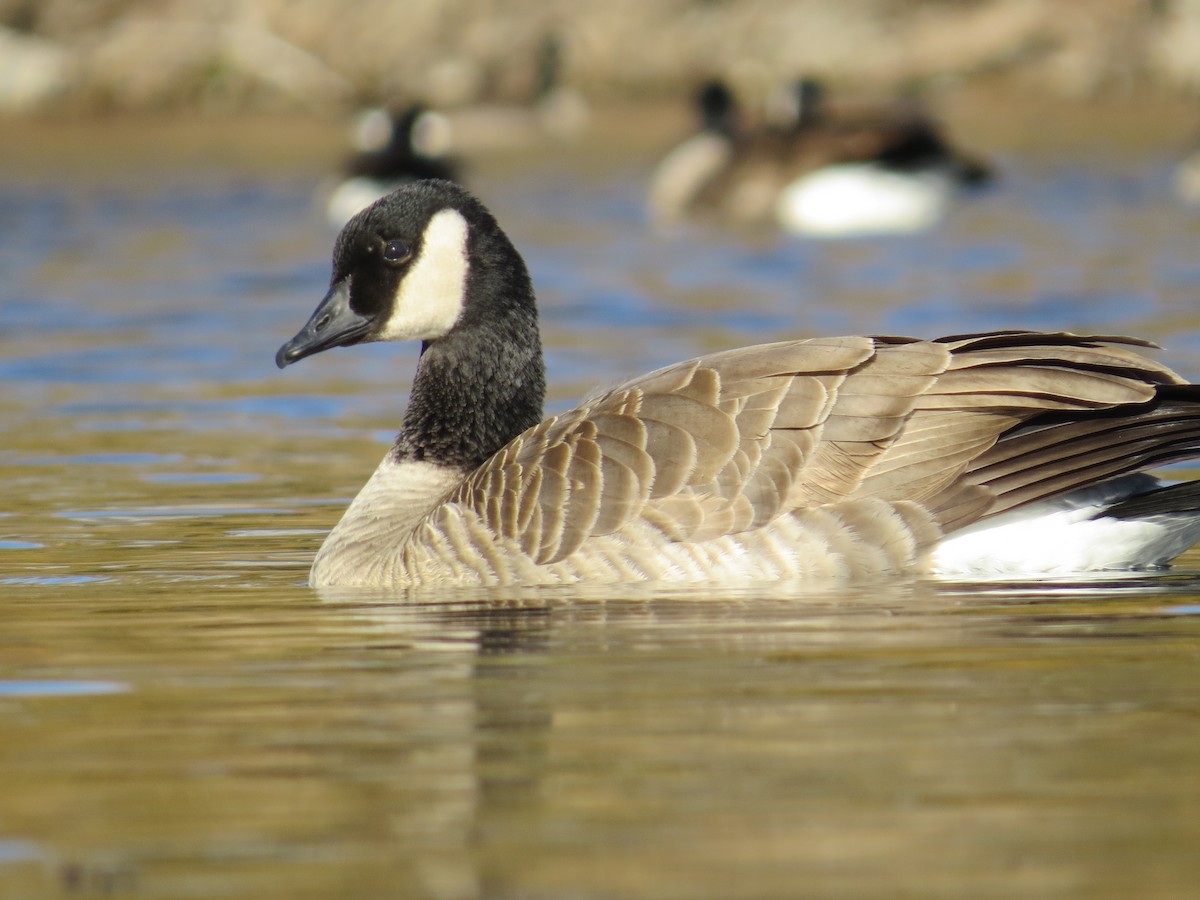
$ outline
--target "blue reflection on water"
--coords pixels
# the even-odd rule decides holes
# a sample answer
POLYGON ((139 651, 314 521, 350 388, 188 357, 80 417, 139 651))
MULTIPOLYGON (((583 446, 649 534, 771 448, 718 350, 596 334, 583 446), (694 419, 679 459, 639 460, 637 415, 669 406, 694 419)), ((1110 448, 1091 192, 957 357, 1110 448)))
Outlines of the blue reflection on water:
MULTIPOLYGON (((885 333, 928 336, 1003 328, 1149 333, 1167 343, 1174 357, 1200 360, 1200 329, 1186 327, 1200 273, 1194 252, 1200 219, 1170 203, 1165 159, 1137 168, 1098 164, 1045 166, 1011 158, 996 189, 957 208, 943 225, 923 235, 817 242, 705 225, 660 234, 648 226, 642 204, 646 173, 619 160, 613 170, 582 176, 564 163, 478 187, 529 262, 540 297, 551 383, 603 384, 707 349, 816 334, 885 333)), ((166 418, 178 430, 262 428, 261 419, 327 428, 331 420, 401 408, 416 354, 400 348, 360 347, 278 373, 273 363, 274 350, 300 327, 326 287, 332 238, 313 203, 313 183, 301 178, 254 178, 209 172, 140 182, 58 188, 0 184, 1 221, 15 223, 0 244, 5 277, 0 380, 39 399, 56 388, 77 387, 75 394, 46 400, 42 411, 74 419, 81 432, 133 431, 166 418), (196 386, 271 384, 272 396, 196 396, 196 386)))
POLYGON ((124 682, 80 680, 0 680, 0 697, 40 697, 114 694, 128 692, 132 687, 124 682))
POLYGON ((43 849, 35 842, 17 839, 0 839, 0 864, 6 864, 41 859, 46 855, 43 849))
POLYGON ((107 579, 97 576, 74 575, 62 576, 29 576, 16 576, 0 578, 0 584, 15 585, 65 586, 89 584, 107 581, 107 579))

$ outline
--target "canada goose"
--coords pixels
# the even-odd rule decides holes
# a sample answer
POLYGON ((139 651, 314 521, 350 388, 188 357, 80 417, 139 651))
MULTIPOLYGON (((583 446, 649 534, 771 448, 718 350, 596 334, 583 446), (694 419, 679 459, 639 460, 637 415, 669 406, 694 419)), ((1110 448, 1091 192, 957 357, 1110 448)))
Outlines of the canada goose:
POLYGON ((958 190, 985 185, 992 176, 987 166, 951 146, 936 123, 924 112, 909 104, 852 112, 830 110, 820 83, 807 77, 798 81, 771 104, 769 122, 755 128, 736 127, 719 133, 709 126, 670 153, 655 170, 650 195, 651 212, 658 221, 674 221, 689 215, 710 216, 737 223, 775 222, 790 233, 824 237, 915 232, 932 226, 946 213, 958 190), (677 171, 682 150, 703 137, 721 152, 710 151, 705 168, 694 166, 692 178, 684 184, 677 171), (661 184, 681 185, 672 192, 663 191, 661 184))
POLYGON ((845 337, 787 341, 715 353, 650 372, 543 421, 544 370, 533 287, 522 258, 484 205, 453 183, 432 180, 403 187, 353 218, 335 242, 329 291, 301 331, 277 351, 280 368, 328 348, 373 341, 422 341, 408 408, 394 445, 320 548, 310 574, 314 585, 473 584, 850 578, 899 573, 981 576, 1160 566, 1200 539, 1200 481, 1164 488, 1143 469, 1200 456, 1200 389, 1137 351, 1150 345, 1137 339, 1012 331, 924 340, 896 337, 845 337), (1025 540, 1024 548, 1002 546, 998 533, 1025 540))
POLYGON ((779 194, 773 211, 785 229, 794 233, 833 237, 861 234, 910 233, 926 229, 940 221, 960 191, 981 188, 993 179, 992 171, 984 162, 955 148, 927 112, 910 104, 835 117, 825 114, 820 87, 810 80, 803 80, 794 87, 798 111, 784 141, 787 171, 803 173, 789 181, 779 194))
POLYGON ((444 115, 416 104, 400 109, 372 108, 359 115, 353 134, 353 142, 357 152, 345 164, 342 180, 328 193, 326 201, 327 218, 333 226, 340 229, 354 215, 405 182, 423 179, 459 180, 459 166, 450 154, 453 143, 452 127, 444 115))

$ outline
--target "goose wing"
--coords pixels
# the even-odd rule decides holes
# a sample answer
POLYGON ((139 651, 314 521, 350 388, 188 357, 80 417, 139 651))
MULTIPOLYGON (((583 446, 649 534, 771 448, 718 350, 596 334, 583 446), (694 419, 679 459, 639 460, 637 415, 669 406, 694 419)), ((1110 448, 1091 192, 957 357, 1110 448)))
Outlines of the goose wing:
POLYGON ((947 337, 936 341, 950 352, 950 363, 931 389, 915 401, 902 434, 869 471, 850 496, 915 500, 934 513, 944 531, 956 530, 985 514, 994 513, 1126 472, 1188 456, 1177 431, 1197 428, 1196 390, 1164 387, 1185 382, 1168 368, 1132 349, 1154 347, 1148 342, 1128 337, 1030 333, 1017 331, 947 337), (1192 392, 1190 411, 1152 437, 1130 430, 1140 421, 1165 415, 1159 411, 1174 391, 1192 392), (1093 438, 1089 448, 1061 446, 1070 431, 1080 439, 1093 438), (1138 447, 1139 438, 1162 450, 1155 458, 1138 447))
MULTIPOLYGON (((589 537, 614 533, 636 518, 652 524, 672 541, 696 541, 761 527, 789 510, 862 498, 920 502, 947 530, 967 524, 985 513, 1084 483, 1096 468, 1136 467, 1126 446, 1112 439, 1114 411, 1151 404, 1160 385, 1181 383, 1174 373, 1128 348, 1146 344, 1130 339, 1004 332, 924 341, 894 337, 817 339, 753 346, 680 363, 628 382, 563 415, 552 417, 515 439, 471 475, 429 514, 428 525, 438 531, 464 512, 539 565, 556 562, 579 550, 589 537), (1058 422, 1108 422, 1071 432, 1082 448, 1071 463, 1052 451, 1058 422)), ((1141 446, 1142 460, 1155 455, 1141 446)))

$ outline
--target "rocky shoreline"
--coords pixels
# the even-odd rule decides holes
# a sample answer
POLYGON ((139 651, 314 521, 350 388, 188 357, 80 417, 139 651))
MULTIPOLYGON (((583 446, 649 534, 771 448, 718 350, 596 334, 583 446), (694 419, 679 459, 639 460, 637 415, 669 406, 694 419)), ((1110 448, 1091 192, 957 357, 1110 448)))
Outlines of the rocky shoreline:
POLYGON ((207 3, 139 0, 0 0, 0 114, 187 111, 329 113, 384 99, 407 98, 448 106, 529 97, 538 78, 538 48, 550 36, 562 47, 563 80, 591 97, 610 102, 655 101, 676 95, 707 75, 721 74, 749 95, 805 72, 850 90, 952 92, 964 86, 997 85, 1055 98, 1084 100, 1143 94, 1190 95, 1200 89, 1200 0, 735 0, 619 0, 585 5, 569 0, 369 0, 348 4, 327 0, 211 0, 207 3))

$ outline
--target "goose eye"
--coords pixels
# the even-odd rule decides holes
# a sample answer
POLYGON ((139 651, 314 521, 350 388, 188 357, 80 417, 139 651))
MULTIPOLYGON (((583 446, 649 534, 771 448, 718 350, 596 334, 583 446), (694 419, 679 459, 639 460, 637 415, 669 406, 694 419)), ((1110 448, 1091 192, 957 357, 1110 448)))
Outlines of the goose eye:
POLYGON ((410 248, 406 243, 396 240, 388 242, 385 246, 382 253, 383 259, 389 262, 398 262, 402 261, 408 257, 410 253, 410 248))

